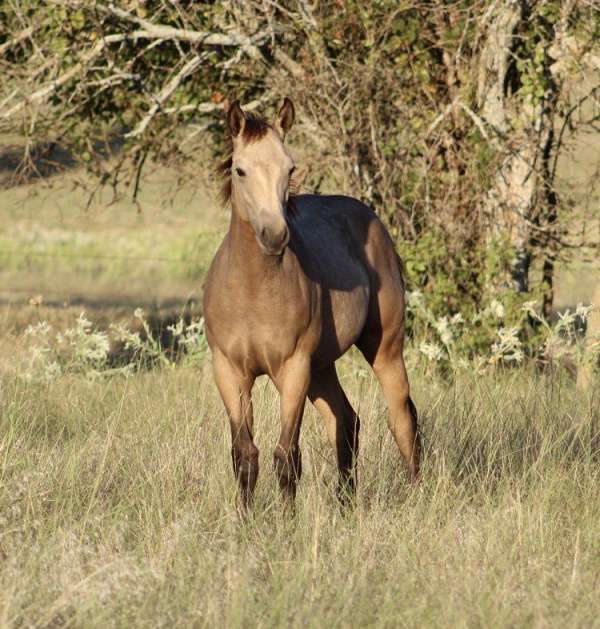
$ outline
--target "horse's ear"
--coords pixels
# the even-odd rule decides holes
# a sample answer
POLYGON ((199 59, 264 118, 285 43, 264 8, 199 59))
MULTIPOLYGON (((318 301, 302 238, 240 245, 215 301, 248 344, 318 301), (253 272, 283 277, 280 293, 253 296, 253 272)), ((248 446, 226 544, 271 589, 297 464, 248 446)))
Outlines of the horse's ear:
POLYGON ((236 137, 242 133, 245 125, 245 115, 240 105, 239 100, 235 100, 228 109, 226 119, 227 117, 227 123, 228 129, 232 138, 236 137))
POLYGON ((283 139, 286 135, 293 124, 295 117, 295 111, 293 103, 288 97, 285 97, 283 104, 280 110, 274 125, 275 128, 283 139))

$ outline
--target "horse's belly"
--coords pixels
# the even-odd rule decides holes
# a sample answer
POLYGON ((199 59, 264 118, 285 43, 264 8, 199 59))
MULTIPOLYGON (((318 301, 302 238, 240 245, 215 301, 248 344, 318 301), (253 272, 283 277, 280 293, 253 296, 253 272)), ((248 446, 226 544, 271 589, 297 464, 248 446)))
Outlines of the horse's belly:
POLYGON ((364 327, 368 312, 369 298, 369 286, 365 283, 357 286, 351 290, 347 291, 328 290, 323 296, 321 340, 315 353, 314 362, 318 365, 326 365, 330 364, 342 355, 356 342, 364 327))

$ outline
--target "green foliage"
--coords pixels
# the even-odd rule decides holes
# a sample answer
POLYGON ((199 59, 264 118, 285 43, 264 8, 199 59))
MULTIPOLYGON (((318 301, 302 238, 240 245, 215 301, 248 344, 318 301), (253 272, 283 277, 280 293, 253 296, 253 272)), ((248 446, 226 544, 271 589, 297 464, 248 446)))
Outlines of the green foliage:
POLYGON ((582 358, 581 331, 592 308, 579 304, 574 311, 565 310, 553 324, 540 315, 544 294, 544 283, 526 293, 516 293, 509 283, 509 267, 514 254, 510 244, 501 238, 492 240, 477 254, 485 253, 478 262, 482 272, 473 273, 473 256, 450 252, 450 243, 443 232, 427 231, 416 242, 406 241, 400 244, 403 257, 408 308, 406 322, 407 331, 414 344, 436 367, 450 373, 461 367, 483 369, 495 364, 518 363, 528 358, 545 365, 579 366, 582 360, 597 361, 598 341, 593 332, 588 342, 593 349, 589 359, 582 358), (493 285, 500 277, 508 278, 504 285, 493 285))
MULTIPOLYGON (((128 185, 137 196, 141 172, 148 161, 173 165, 185 176, 196 177, 197 156, 210 144, 216 156, 225 150, 222 110, 228 97, 254 102, 267 112, 288 93, 298 104, 298 123, 290 136, 311 166, 305 186, 316 191, 336 190, 356 196, 372 205, 390 229, 407 264, 411 282, 431 295, 431 309, 437 313, 474 312, 496 294, 511 263, 508 248, 500 265, 489 245, 501 230, 503 242, 511 242, 511 225, 485 213, 490 197, 509 158, 539 138, 539 123, 554 129, 556 112, 569 111, 570 101, 552 73, 551 47, 563 37, 576 37, 582 51, 597 48, 598 16, 590 3, 567 5, 557 0, 518 3, 428 2, 325 0, 319 3, 201 2, 151 0, 116 5, 80 0, 50 4, 25 0, 17 11, 4 9, 5 26, 0 41, 7 46, 3 63, 6 76, 0 95, 9 110, 41 86, 47 86, 48 95, 32 103, 23 100, 18 115, 7 118, 12 133, 17 119, 29 145, 50 138, 68 146, 103 185, 128 185), (514 31, 507 34, 505 77, 483 65, 494 28, 502 29, 511 10, 516 13, 514 31), (485 119, 485 90, 501 79, 504 122, 499 130, 485 119), (188 76, 177 75, 196 54, 202 60, 188 76), (28 24, 33 34, 10 40, 28 24), (151 32, 155 26, 171 28, 173 35, 151 32)), ((561 246, 561 225, 571 226, 558 205, 550 162, 561 148, 552 137, 548 145, 538 145, 529 160, 537 178, 527 221, 547 231, 522 245, 533 256, 554 256, 561 246)))

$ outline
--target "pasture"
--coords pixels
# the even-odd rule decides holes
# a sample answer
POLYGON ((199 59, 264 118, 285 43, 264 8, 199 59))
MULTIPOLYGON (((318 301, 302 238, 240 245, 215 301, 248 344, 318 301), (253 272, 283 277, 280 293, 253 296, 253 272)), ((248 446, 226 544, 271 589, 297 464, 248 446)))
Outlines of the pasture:
POLYGON ((33 385, 5 372, 1 379, 0 626, 120 626, 347 626, 598 627, 600 562, 599 442, 600 416, 597 396, 576 395, 572 381, 563 376, 543 377, 521 370, 484 378, 465 375, 452 384, 412 370, 416 405, 420 408, 424 442, 423 477, 418 488, 409 488, 385 420, 385 411, 377 383, 350 358, 341 366, 342 382, 363 417, 357 505, 351 512, 341 512, 335 498, 335 464, 315 410, 306 412, 301 442, 305 472, 298 491, 296 517, 282 515, 271 466, 278 425, 276 398, 271 387, 260 382, 255 395, 258 443, 262 467, 253 516, 243 523, 236 512, 226 418, 208 370, 179 367, 95 382, 82 377, 65 377, 51 385, 33 385))
POLYGON ((0 628, 185 627, 600 628, 600 100, 600 14, 594 1, 495 2, 179 2, 58 0, 3 3, 0 13, 0 597, 0 628), (338 500, 338 465, 326 434, 335 442, 341 474, 353 474, 355 415, 360 415, 357 495, 338 500), (380 386, 353 343, 368 357, 391 405, 390 417, 380 386), (353 196, 372 209, 342 197, 318 198, 331 193, 353 196), (254 490, 254 502, 246 512, 239 505, 254 490), (391 242, 370 210, 385 223, 391 242))
POLYGON ((385 406, 378 386, 360 358, 353 353, 340 361, 340 380, 362 419, 358 496, 354 509, 341 511, 335 498, 336 476, 334 458, 315 410, 307 407, 301 439, 304 470, 293 519, 282 513, 271 459, 279 428, 277 395, 264 379, 255 388, 256 441, 261 453, 256 502, 251 518, 241 521, 236 509, 227 420, 207 362, 146 370, 132 375, 90 378, 88 373, 67 373, 47 383, 28 380, 24 330, 28 324, 49 320, 58 330, 70 326, 83 306, 92 320, 117 318, 140 304, 161 304, 199 292, 204 271, 228 218, 193 193, 177 208, 147 204, 140 215, 128 204, 100 204, 83 213, 79 194, 63 184, 58 190, 35 185, 2 192, 2 251, 34 251, 48 255, 3 257, 0 350, 0 627, 295 626, 599 627, 600 543, 600 410, 597 390, 578 394, 571 376, 563 371, 542 375, 527 367, 478 374, 466 368, 453 379, 441 377, 409 351, 408 367, 423 434, 422 483, 411 489, 386 423, 385 406))

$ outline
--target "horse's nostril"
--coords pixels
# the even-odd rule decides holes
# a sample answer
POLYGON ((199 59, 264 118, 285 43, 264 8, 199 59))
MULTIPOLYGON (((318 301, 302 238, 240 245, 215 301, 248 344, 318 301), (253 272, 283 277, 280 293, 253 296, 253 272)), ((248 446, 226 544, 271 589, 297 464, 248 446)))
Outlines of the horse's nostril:
POLYGON ((283 229, 277 230, 267 226, 263 226, 257 232, 257 237, 260 242, 269 253, 280 253, 285 246, 286 246, 289 239, 289 232, 287 226, 284 226, 283 229))

